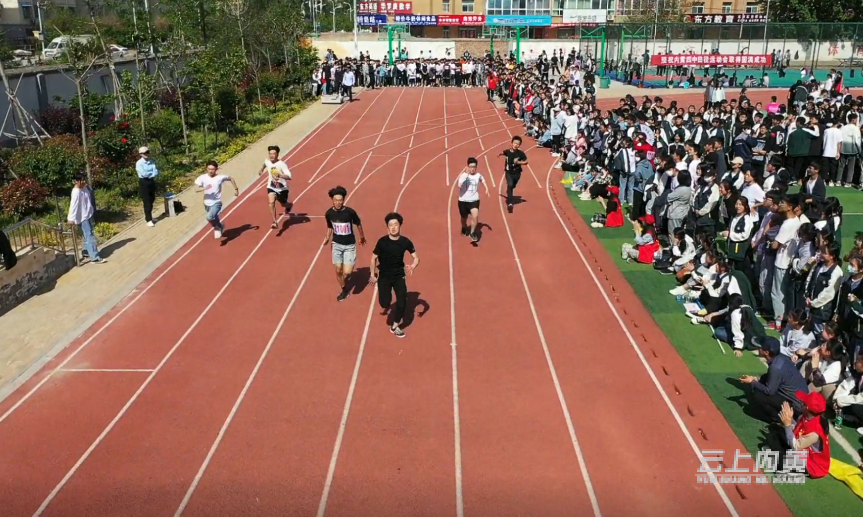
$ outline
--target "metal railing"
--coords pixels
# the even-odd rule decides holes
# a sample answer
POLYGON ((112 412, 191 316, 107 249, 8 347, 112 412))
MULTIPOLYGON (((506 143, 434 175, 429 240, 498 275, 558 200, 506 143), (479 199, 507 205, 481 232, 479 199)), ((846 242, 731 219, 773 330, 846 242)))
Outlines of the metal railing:
POLYGON ((80 265, 80 256, 77 229, 63 224, 52 226, 32 219, 28 217, 14 224, 3 229, 10 243, 11 248, 16 254, 25 250, 33 250, 39 248, 48 249, 63 254, 73 254, 77 265, 80 265))

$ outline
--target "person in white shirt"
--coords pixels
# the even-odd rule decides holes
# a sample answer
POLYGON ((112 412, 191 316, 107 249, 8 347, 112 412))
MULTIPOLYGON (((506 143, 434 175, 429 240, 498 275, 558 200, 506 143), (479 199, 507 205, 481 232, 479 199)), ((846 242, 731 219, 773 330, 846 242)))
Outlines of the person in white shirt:
POLYGON ((347 96, 349 102, 352 102, 352 89, 355 83, 355 76, 352 68, 348 68, 343 74, 342 83, 343 95, 347 96))
POLYGON ((214 238, 220 239, 224 231, 224 226, 219 217, 222 207, 222 186, 224 182, 230 181, 234 188, 236 197, 239 195, 239 190, 235 181, 232 177, 224 175, 218 174, 218 164, 214 161, 207 162, 207 173, 200 176, 196 179, 195 184, 199 188, 195 191, 204 193, 203 199, 204 207, 207 212, 206 219, 214 227, 214 238))
POLYGON ((278 219, 276 215, 276 202, 277 200, 284 209, 284 215, 289 215, 289 206, 288 202, 289 190, 287 180, 292 180, 292 175, 285 162, 279 159, 281 149, 277 146, 268 146, 268 159, 265 160, 259 172, 259 176, 265 172, 269 172, 267 185, 267 189, 269 204, 269 209, 273 219, 272 229, 278 229, 278 219))
POLYGON ((101 264, 108 262, 100 256, 94 231, 93 224, 93 219, 95 212, 93 200, 93 193, 86 183, 86 176, 81 173, 77 173, 74 178, 74 187, 71 193, 71 198, 67 221, 70 226, 79 226, 84 236, 84 245, 91 262, 101 264))
POLYGON ((823 135, 823 144, 822 157, 825 170, 824 171, 825 180, 829 186, 834 186, 836 181, 839 168, 839 160, 841 153, 843 138, 840 122, 835 124, 829 124, 823 135))
POLYGON ((771 299, 775 317, 773 322, 768 323, 768 327, 775 330, 780 330, 785 314, 785 301, 790 285, 790 279, 786 274, 793 258, 796 254, 796 248, 797 242, 796 238, 801 222, 794 212, 799 204, 792 198, 784 195, 779 203, 779 212, 784 212, 786 218, 782 223, 778 233, 771 246, 776 252, 771 293, 771 299))
POLYGON ((480 201, 478 188, 481 183, 485 189, 486 195, 491 195, 483 176, 477 170, 477 159, 472 157, 467 159, 467 167, 462 172, 456 181, 459 188, 459 194, 458 207, 461 218, 462 230, 462 236, 470 236, 472 243, 477 243, 479 239, 476 233, 476 230, 479 223, 479 213, 480 201))

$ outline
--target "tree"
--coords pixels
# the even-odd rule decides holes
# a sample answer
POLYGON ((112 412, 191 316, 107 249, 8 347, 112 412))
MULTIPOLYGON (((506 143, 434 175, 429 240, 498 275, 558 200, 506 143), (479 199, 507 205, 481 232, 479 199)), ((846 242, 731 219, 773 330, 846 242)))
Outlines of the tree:
MULTIPOLYGON (((769 18, 771 22, 825 23, 854 22, 863 22, 863 0, 839 0, 828 2, 820 0, 770 0, 769 18)), ((767 0, 761 0, 762 12, 767 12, 767 0)))
POLYGON ((660 23, 683 22, 691 10, 692 2, 689 0, 632 0, 631 8, 627 10, 625 15, 615 17, 615 22, 624 23, 638 23, 647 24, 660 23))

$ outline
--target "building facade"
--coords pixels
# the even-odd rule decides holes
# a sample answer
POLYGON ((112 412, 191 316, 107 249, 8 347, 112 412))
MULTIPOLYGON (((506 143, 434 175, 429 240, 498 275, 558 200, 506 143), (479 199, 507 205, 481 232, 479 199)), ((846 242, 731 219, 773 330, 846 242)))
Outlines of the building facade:
POLYGON ((610 22, 662 22, 674 19, 680 20, 683 14, 701 15, 712 14, 755 14, 760 12, 761 7, 757 0, 708 0, 693 2, 686 0, 413 0, 409 2, 390 2, 364 1, 358 2, 359 24, 367 29, 383 24, 402 24, 410 26, 410 33, 416 37, 447 38, 481 38, 484 26, 501 25, 528 25, 527 37, 533 39, 576 38, 583 27, 591 27, 610 22))

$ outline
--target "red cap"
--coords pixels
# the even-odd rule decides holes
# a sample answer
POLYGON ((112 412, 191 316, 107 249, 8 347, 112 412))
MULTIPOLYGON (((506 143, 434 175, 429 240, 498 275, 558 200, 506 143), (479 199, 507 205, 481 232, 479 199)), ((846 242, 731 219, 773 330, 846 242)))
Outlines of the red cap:
POLYGON ((646 215, 639 218, 639 220, 646 224, 655 224, 655 219, 653 215, 651 214, 646 214, 646 215))
POLYGON ((820 414, 826 411, 826 401, 821 393, 817 392, 806 393, 802 391, 797 391, 795 395, 805 406, 812 414, 820 414))

